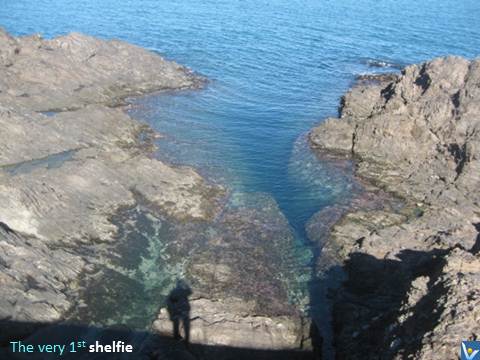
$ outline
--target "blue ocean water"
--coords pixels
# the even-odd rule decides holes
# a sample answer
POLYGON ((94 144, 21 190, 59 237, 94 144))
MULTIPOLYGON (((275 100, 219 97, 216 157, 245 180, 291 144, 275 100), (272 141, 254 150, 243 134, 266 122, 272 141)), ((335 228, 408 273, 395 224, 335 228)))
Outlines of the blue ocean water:
POLYGON ((142 100, 144 109, 136 114, 167 135, 165 141, 159 143, 162 155, 175 162, 194 165, 214 175, 239 191, 268 193, 274 197, 294 227, 301 231, 304 223, 314 212, 349 192, 350 185, 312 158, 302 137, 313 125, 327 116, 335 115, 339 98, 352 82, 356 74, 389 69, 447 54, 462 55, 471 58, 480 55, 480 3, 476 0, 425 0, 420 2, 411 0, 274 0, 264 1, 242 0, 127 0, 82 1, 60 0, 0 0, 0 26, 17 35, 39 32, 46 37, 78 31, 105 38, 119 38, 145 47, 188 66, 209 78, 211 82, 205 90, 152 97, 142 100))
POLYGON ((261 193, 273 197, 300 238, 303 234, 305 222, 318 210, 349 197, 353 186, 351 179, 327 163, 319 161, 309 150, 305 137, 306 132, 325 117, 336 115, 340 96, 348 89, 356 75, 369 72, 397 70, 401 66, 448 54, 461 55, 470 58, 480 56, 480 2, 476 0, 236 0, 82 0, 0 0, 0 26, 17 35, 40 33, 47 37, 78 31, 107 39, 118 38, 140 45, 190 67, 210 80, 205 89, 149 96, 136 100, 132 115, 150 124, 166 136, 158 142, 159 156, 175 163, 193 165, 207 176, 224 184, 235 193, 261 193))

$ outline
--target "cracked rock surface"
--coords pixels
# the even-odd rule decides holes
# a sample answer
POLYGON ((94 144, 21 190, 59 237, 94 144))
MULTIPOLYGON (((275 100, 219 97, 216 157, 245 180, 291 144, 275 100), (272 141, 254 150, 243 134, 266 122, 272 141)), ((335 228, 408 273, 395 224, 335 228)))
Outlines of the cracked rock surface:
POLYGON ((137 95, 158 90, 177 89, 195 87, 201 83, 200 79, 185 68, 173 62, 166 61, 159 56, 136 46, 117 40, 105 41, 77 33, 46 40, 37 35, 15 38, 0 29, 0 63, 1 67, 0 90, 0 103, 13 99, 30 110, 39 111, 64 110, 81 108, 88 103, 118 105, 126 96, 137 95))
MULTIPOLYGON (((107 327, 112 324, 127 323, 121 334, 137 341, 134 347, 140 348, 141 342, 152 335, 148 327, 138 338, 132 328, 152 315, 149 325, 155 319, 172 278, 183 276, 190 282, 196 297, 203 299, 202 306, 193 306, 207 320, 219 312, 232 321, 211 327, 206 323, 200 326, 205 336, 196 337, 202 343, 234 345, 297 349, 301 346, 308 324, 304 324, 299 311, 290 301, 287 287, 292 275, 281 254, 288 254, 293 241, 288 223, 273 200, 263 200, 257 209, 226 208, 227 194, 222 186, 206 182, 194 169, 166 164, 153 156, 155 131, 127 116, 118 106, 124 104, 126 97, 159 90, 197 88, 204 81, 184 67, 138 47, 116 40, 106 41, 75 33, 49 40, 34 36, 15 38, 0 29, 0 327, 5 330, 0 337, 0 357, 4 356, 6 344, 11 340, 29 337, 36 341, 51 338, 67 342, 62 336, 110 336, 107 327), (65 327, 63 320, 79 321, 81 326, 65 327), (59 327, 43 325, 59 322, 59 327), (228 303, 234 295, 238 301, 228 303)), ((133 358, 149 358, 149 354, 135 354, 133 358)))
POLYGON ((402 198, 406 206, 398 210, 360 209, 352 210, 330 229, 330 235, 319 263, 330 264, 330 271, 340 268, 347 278, 336 290, 332 302, 332 313, 337 359, 457 359, 460 341, 477 339, 480 334, 479 320, 480 232, 480 60, 469 61, 458 57, 446 57, 407 67, 400 74, 389 77, 368 78, 369 82, 360 82, 343 97, 339 119, 328 119, 310 132, 311 145, 320 153, 328 153, 355 158, 357 162, 357 174, 380 188, 402 198))
MULTIPOLYGON (((259 349, 286 349, 299 347, 303 335, 308 338, 308 334, 303 334, 304 329, 300 319, 286 316, 271 317, 251 315, 255 313, 255 301, 248 302, 242 299, 234 298, 224 299, 220 301, 214 301, 202 298, 191 300, 191 311, 194 315, 191 320, 190 338, 192 342, 218 346, 229 346, 259 349)), ((167 309, 163 308, 153 326, 155 330, 164 335, 173 335, 172 327, 169 321, 169 315, 167 309)))
POLYGON ((74 292, 76 279, 85 268, 85 261, 75 249, 82 243, 112 241, 117 229, 109 219, 120 207, 134 205, 136 193, 147 198, 169 215, 184 219, 209 218, 215 210, 221 191, 207 184, 193 169, 175 168, 151 158, 139 139, 139 134, 149 131, 119 110, 105 106, 115 104, 128 95, 166 88, 178 89, 197 86, 199 80, 184 68, 137 47, 118 41, 103 41, 79 34, 73 34, 51 40, 44 40, 37 36, 14 38, 0 29, 0 170, 0 230, 2 302, 0 319, 46 322, 61 319, 70 306, 72 299, 66 294, 74 292), (39 111, 74 109, 70 111, 46 114, 39 111), (134 59, 135 67, 127 66, 134 59))

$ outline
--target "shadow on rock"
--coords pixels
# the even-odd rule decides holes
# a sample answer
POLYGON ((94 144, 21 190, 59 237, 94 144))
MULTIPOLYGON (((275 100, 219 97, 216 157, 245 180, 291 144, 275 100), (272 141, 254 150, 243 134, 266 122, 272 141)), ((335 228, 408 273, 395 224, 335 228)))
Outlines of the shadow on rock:
POLYGON ((401 352, 404 358, 409 358, 417 352, 425 334, 434 329, 441 311, 434 311, 436 301, 446 292, 436 282, 445 263, 444 256, 447 250, 436 250, 428 252, 405 250, 398 254, 396 259, 380 259, 364 253, 353 253, 344 265, 348 278, 336 293, 334 299, 333 313, 336 359, 392 359, 401 352))
POLYGON ((190 336, 190 312, 191 306, 188 298, 192 294, 192 290, 184 280, 178 279, 176 286, 170 293, 167 299, 167 308, 171 322, 172 320, 174 339, 178 340, 181 338, 180 331, 180 325, 183 329, 185 344, 188 348, 190 336))
POLYGON ((473 224, 478 233, 475 244, 473 246, 470 251, 473 254, 478 254, 480 251, 480 223, 473 224))

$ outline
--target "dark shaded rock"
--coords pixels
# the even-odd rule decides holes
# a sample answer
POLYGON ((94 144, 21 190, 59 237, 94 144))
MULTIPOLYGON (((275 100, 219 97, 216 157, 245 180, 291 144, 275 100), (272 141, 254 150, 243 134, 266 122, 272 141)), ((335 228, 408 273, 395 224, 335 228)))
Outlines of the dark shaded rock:
POLYGON ((380 84, 392 82, 398 79, 399 75, 396 73, 375 73, 373 74, 361 74, 356 77, 356 80, 358 84, 363 85, 380 84))
POLYGON ((407 206, 397 209, 364 209, 354 208, 332 227, 319 262, 330 264, 330 269, 337 267, 346 273, 347 281, 339 285, 337 281, 332 301, 336 351, 338 359, 404 359, 458 358, 458 338, 477 339, 480 332, 477 320, 479 296, 475 284, 480 276, 480 263, 477 255, 480 199, 478 190, 480 183, 480 61, 449 57, 405 68, 400 77, 383 82, 359 84, 344 97, 340 119, 328 119, 310 133, 312 146, 322 152, 330 152, 353 156, 357 162, 357 174, 371 183, 403 198, 407 206))

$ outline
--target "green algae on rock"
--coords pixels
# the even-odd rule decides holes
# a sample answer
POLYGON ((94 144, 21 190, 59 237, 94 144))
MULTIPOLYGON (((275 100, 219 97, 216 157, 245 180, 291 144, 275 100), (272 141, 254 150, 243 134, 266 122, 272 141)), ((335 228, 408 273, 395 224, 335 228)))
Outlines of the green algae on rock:
MULTIPOLYGON (((305 301, 297 289, 298 268, 284 256, 297 250, 287 221, 274 201, 264 200, 259 209, 228 206, 229 193, 223 187, 206 181, 193 168, 172 166, 155 158, 152 137, 159 137, 153 130, 127 116, 117 105, 123 104, 125 97, 159 90, 197 88, 204 80, 185 68, 138 47, 119 41, 105 41, 79 34, 72 34, 46 41, 37 36, 13 38, 2 30, 0 35, 0 220, 0 281, 2 285, 0 320, 28 324, 46 324, 68 320, 101 327, 122 324, 130 328, 150 329, 175 279, 183 276, 191 283, 195 296, 203 298, 202 316, 213 317, 220 303, 227 317, 238 319, 249 316, 271 327, 245 327, 246 322, 228 323, 231 344, 248 345, 243 338, 250 330, 254 336, 249 340, 263 339, 260 345, 295 349, 306 345, 308 325, 294 301, 305 301), (246 301, 250 304, 247 308, 237 305, 246 301), (234 295, 238 303, 228 303, 234 295), (269 330, 280 329, 272 337, 269 330)), ((6 336, 32 337, 61 336, 54 325, 37 331, 37 326, 25 326, 6 336)), ((211 334, 224 329, 212 327, 207 332, 211 334)))

